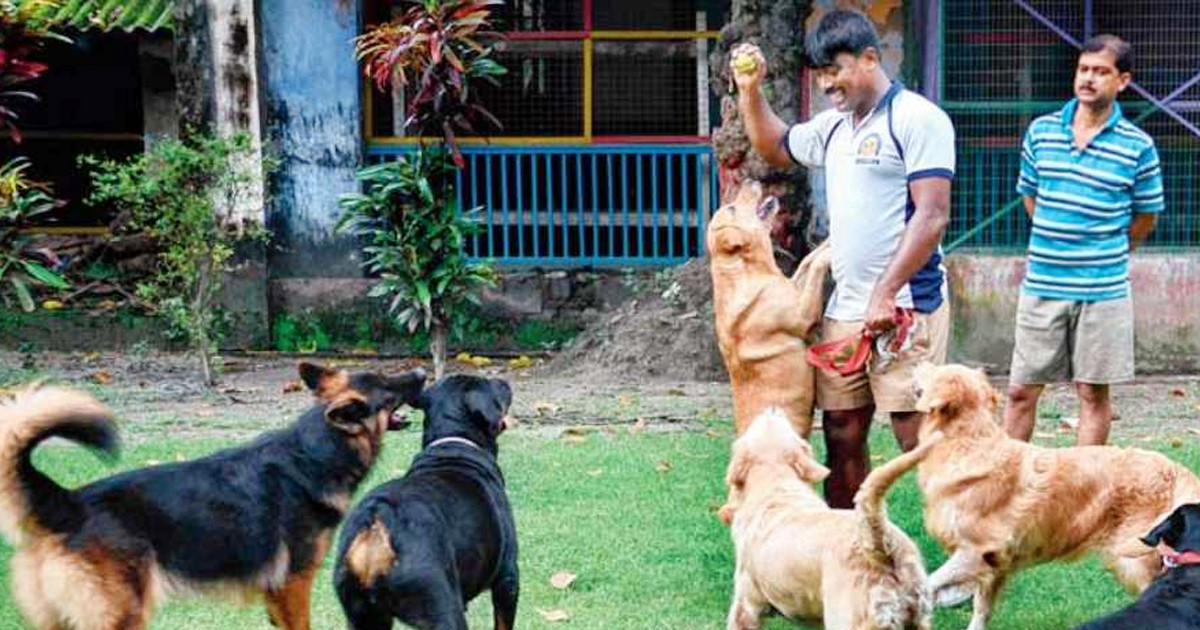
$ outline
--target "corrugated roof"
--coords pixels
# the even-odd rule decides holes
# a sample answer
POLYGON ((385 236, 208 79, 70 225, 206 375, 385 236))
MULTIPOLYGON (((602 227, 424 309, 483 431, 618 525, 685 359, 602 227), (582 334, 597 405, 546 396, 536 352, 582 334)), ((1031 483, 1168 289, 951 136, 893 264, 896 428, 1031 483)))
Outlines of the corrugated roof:
MULTIPOLYGON (((172 28, 173 0, 59 0, 52 5, 41 9, 40 13, 59 26, 75 28, 82 30, 95 29, 110 31, 119 29, 129 32, 139 29, 150 31, 172 28)), ((16 0, 17 5, 38 0, 16 0)))

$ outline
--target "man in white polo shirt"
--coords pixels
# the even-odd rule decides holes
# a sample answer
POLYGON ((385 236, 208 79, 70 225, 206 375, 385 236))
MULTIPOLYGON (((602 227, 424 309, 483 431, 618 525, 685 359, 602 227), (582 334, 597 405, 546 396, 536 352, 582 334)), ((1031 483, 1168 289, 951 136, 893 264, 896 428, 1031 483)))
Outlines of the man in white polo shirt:
POLYGON ((916 445, 920 416, 915 410, 911 384, 913 366, 923 361, 945 362, 950 319, 940 241, 949 220, 950 187, 955 168, 954 131, 949 117, 930 101, 889 79, 882 67, 878 36, 869 18, 855 11, 833 11, 822 18, 806 45, 820 87, 835 107, 804 123, 788 126, 772 112, 759 88, 768 64, 757 47, 744 43, 732 51, 731 60, 751 55, 756 63, 750 71, 744 61, 735 65, 732 73, 739 89, 739 108, 752 145, 771 165, 824 167, 829 213, 835 291, 826 309, 822 341, 836 340, 867 330, 879 334, 895 326, 897 307, 913 311, 915 344, 880 371, 863 371, 844 378, 820 372, 817 378, 817 405, 822 409, 829 475, 825 496, 832 507, 851 508, 855 492, 869 471, 867 437, 874 410, 890 412, 895 438, 906 451, 916 445))

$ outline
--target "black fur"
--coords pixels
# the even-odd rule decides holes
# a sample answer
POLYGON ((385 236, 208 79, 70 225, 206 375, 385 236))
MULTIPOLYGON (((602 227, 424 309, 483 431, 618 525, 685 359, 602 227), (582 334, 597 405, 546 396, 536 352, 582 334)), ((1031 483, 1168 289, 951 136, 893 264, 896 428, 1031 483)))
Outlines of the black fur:
MULTIPOLYGON (((365 431, 380 410, 394 410, 402 404, 414 404, 423 387, 424 371, 417 370, 394 377, 365 372, 350 376, 342 400, 324 401, 308 410, 290 427, 263 435, 251 444, 224 450, 198 460, 160 465, 119 474, 67 492, 30 465, 27 456, 20 462, 22 479, 30 498, 33 518, 44 527, 63 536, 66 548, 99 548, 114 556, 141 562, 151 558, 170 575, 201 586, 210 581, 246 581, 262 571, 286 544, 289 574, 309 569, 318 562, 318 537, 332 532, 343 516, 335 498, 350 495, 372 466, 351 443, 355 431, 365 431)), ((115 433, 94 429, 89 433, 71 432, 71 425, 62 425, 52 432, 102 448, 114 445, 115 433)))
POLYGON ((502 474, 496 462, 496 438, 505 427, 504 419, 511 402, 511 389, 503 380, 457 375, 441 380, 422 395, 417 406, 425 411, 422 449, 404 477, 374 488, 352 511, 341 534, 334 586, 350 623, 355 630, 391 629, 394 618, 419 629, 466 630, 466 604, 484 590, 490 588, 498 629, 511 630, 515 617, 519 587, 516 532, 502 474), (384 526, 395 558, 386 574, 365 586, 347 566, 347 550, 360 532, 370 529, 376 520, 384 526), (469 440, 474 446, 455 441, 434 443, 447 436, 469 440))
MULTIPOLYGON (((1120 611, 1080 626, 1077 630, 1200 630, 1200 564, 1186 564, 1166 571, 1146 589, 1135 603, 1120 611)), ((1177 552, 1200 551, 1200 504, 1188 504, 1180 507, 1142 539, 1149 546, 1156 546, 1163 541, 1177 552)))

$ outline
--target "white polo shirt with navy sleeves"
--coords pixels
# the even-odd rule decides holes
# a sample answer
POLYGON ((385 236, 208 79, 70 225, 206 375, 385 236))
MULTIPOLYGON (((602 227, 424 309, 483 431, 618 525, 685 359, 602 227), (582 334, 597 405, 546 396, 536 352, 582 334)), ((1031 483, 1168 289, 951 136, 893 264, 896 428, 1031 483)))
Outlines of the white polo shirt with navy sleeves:
MULTIPOLYGON (((808 167, 824 167, 829 212, 832 271, 836 286, 824 316, 841 321, 863 320, 874 287, 897 252, 907 223, 916 211, 908 187, 911 181, 928 177, 953 178, 955 170, 955 136, 950 118, 932 102, 904 88, 897 80, 869 114, 856 127, 852 112, 824 111, 807 122, 790 127, 783 144, 793 161, 808 167)), ((896 295, 896 305, 932 314, 946 299, 946 274, 940 245, 925 264, 896 295)))

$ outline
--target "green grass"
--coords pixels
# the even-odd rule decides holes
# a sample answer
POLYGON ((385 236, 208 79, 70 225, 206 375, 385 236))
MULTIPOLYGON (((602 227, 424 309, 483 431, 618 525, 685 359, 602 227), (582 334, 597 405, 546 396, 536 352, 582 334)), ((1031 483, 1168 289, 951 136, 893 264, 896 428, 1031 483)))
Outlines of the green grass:
MULTIPOLYGON (((723 628, 729 597, 733 558, 728 532, 711 513, 724 499, 722 482, 730 438, 726 423, 720 422, 714 432, 631 433, 622 428, 589 433, 578 444, 517 430, 502 438, 502 465, 508 478, 519 531, 522 588, 517 627, 622 630, 698 630, 723 628), (560 569, 577 573, 578 579, 566 592, 553 589, 547 580, 560 569), (561 609, 571 616, 568 622, 548 623, 536 610, 561 609), (657 470, 663 461, 671 463, 667 473, 657 470)), ((1074 564, 1052 564, 1021 573, 1002 600, 990 628, 994 630, 1064 629, 1124 605, 1129 599, 1094 560, 1074 564)), ((134 445, 112 469, 79 447, 48 445, 37 452, 37 465, 65 485, 76 485, 149 462, 197 457, 229 443, 209 440, 168 440, 134 445)), ((170 602, 157 613, 152 628, 197 630, 270 629, 262 606, 241 607, 213 599, 170 602)), ((920 497, 911 474, 895 487, 890 496, 892 518, 918 541, 931 568, 939 565, 945 556, 921 529, 920 497)), ((419 444, 416 430, 390 436, 386 454, 363 490, 401 473, 419 444)), ((314 629, 345 628, 332 588, 328 559, 314 594, 314 629)), ((1193 443, 1179 449, 1150 443, 1195 470, 1200 469, 1200 446, 1193 443)), ((483 595, 469 607, 471 628, 491 628, 490 601, 483 595)), ((937 612, 936 628, 964 628, 968 622, 969 608, 937 612)), ((23 628, 6 591, 0 594, 0 629, 23 628)), ((871 437, 875 452, 889 457, 896 453, 890 437, 879 429, 871 437)), ((0 543, 0 580, 7 583, 9 548, 0 543)), ((778 618, 763 625, 766 630, 795 627, 778 618)))

